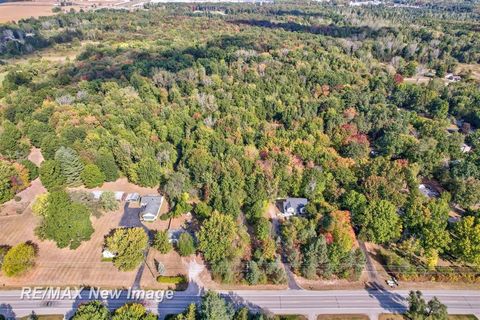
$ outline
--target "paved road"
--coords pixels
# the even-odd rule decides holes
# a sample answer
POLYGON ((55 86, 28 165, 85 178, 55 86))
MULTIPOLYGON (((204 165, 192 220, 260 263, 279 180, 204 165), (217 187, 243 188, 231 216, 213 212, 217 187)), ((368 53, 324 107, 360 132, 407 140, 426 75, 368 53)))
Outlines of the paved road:
MULTIPOLYGON (((302 314, 311 315, 318 314, 361 313, 373 315, 385 312, 405 312, 405 298, 409 291, 397 291, 393 292, 377 290, 308 291, 304 290, 260 291, 249 290, 244 291, 220 292, 233 302, 248 306, 253 309, 279 314, 302 314)), ((54 301, 51 306, 47 306, 45 301, 31 300, 19 300, 20 291, 0 291, 0 313, 10 316, 21 316, 28 315, 33 309, 38 314, 70 314, 80 304, 88 300, 89 292, 83 292, 81 299, 54 301)), ((480 291, 452 290, 445 290, 441 291, 424 291, 424 295, 428 299, 436 296, 447 305, 450 313, 455 314, 475 314, 480 315, 480 291)), ((201 299, 198 294, 184 293, 175 293, 174 298, 160 303, 148 300, 144 302, 149 309, 161 315, 182 312, 191 302, 197 302, 201 299)), ((125 291, 119 299, 105 301, 111 309, 115 309, 127 302, 132 302, 126 299, 125 291)))

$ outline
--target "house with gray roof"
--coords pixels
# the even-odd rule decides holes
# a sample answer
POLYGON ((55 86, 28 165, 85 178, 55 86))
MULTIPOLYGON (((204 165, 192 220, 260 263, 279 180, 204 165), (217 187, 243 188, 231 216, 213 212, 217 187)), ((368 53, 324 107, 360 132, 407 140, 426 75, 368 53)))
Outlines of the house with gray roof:
POLYGON ((282 215, 285 217, 289 217, 295 215, 304 214, 306 209, 305 208, 308 203, 308 199, 304 198, 287 198, 283 203, 283 210, 282 215))
POLYGON ((147 195, 141 197, 140 203, 141 205, 140 218, 142 221, 151 222, 156 220, 160 214, 160 210, 164 200, 164 197, 157 195, 147 195))

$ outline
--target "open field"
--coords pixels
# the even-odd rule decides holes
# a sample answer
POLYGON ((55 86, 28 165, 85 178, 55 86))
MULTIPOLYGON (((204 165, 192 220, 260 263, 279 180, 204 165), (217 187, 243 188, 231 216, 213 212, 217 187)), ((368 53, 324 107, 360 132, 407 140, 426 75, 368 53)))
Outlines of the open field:
POLYGON ((15 21, 22 19, 33 17, 37 18, 41 16, 50 16, 56 14, 52 12, 54 6, 54 2, 39 2, 29 1, 27 2, 12 2, 0 4, 0 23, 15 21))
MULTIPOLYGON (((7 216, 0 216, 2 228, 0 235, 0 244, 12 246, 22 242, 31 241, 38 245, 39 251, 35 267, 25 275, 19 278, 10 278, 0 275, 0 287, 19 287, 27 285, 77 286, 122 287, 130 287, 139 276, 141 280, 140 284, 153 288, 161 288, 165 285, 158 284, 146 268, 143 273, 139 273, 135 270, 130 272, 121 272, 116 269, 111 262, 102 262, 101 258, 104 242, 104 238, 111 230, 120 226, 128 226, 138 220, 138 216, 130 218, 133 212, 125 209, 125 203, 121 203, 120 208, 114 212, 106 213, 100 218, 91 218, 95 231, 90 240, 83 243, 77 250, 59 249, 53 241, 40 241, 33 231, 39 223, 39 218, 34 216, 31 209, 31 203, 36 196, 46 191, 38 179, 33 182, 31 186, 19 194, 22 198, 21 202, 9 201, 2 208, 2 214, 11 213, 7 216), (15 213, 22 208, 22 214, 15 213)), ((152 253, 149 259, 149 264, 154 268, 153 259, 157 258, 166 264, 168 275, 187 274, 187 264, 183 262, 175 251, 161 257, 157 256, 155 250, 150 250, 152 253)), ((104 190, 132 192, 138 192, 142 194, 155 193, 156 189, 144 188, 133 185, 123 178, 111 183, 106 183, 99 189, 104 190)), ((146 226, 151 230, 159 230, 168 228, 168 221, 159 220, 146 226)), ((171 222, 171 228, 179 228, 185 221, 181 217, 171 222)), ((165 203, 161 212, 167 212, 169 207, 165 203)))

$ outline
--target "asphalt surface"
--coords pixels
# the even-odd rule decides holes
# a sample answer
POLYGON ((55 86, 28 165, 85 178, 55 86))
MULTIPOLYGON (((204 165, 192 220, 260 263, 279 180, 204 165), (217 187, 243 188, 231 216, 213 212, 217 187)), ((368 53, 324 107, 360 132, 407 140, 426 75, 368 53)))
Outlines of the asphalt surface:
MULTIPOLYGON (((279 314, 303 314, 311 316, 318 314, 346 314, 361 313, 371 315, 376 315, 383 313, 405 312, 406 308, 405 298, 409 291, 356 290, 320 291, 292 290, 272 291, 250 290, 246 291, 239 291, 219 292, 232 302, 241 305, 247 305, 250 309, 279 314)), ((0 291, 0 313, 8 317, 18 317, 28 315, 33 309, 38 314, 64 314, 71 315, 78 305, 90 300, 88 291, 83 291, 80 298, 55 300, 48 304, 46 300, 20 300, 21 293, 18 289, 14 291, 0 291)), ((423 291, 425 298, 430 299, 434 296, 438 297, 440 301, 447 305, 450 314, 473 314, 480 315, 480 291, 458 290, 442 290, 440 291, 423 291)), ((200 294, 182 293, 174 293, 173 299, 158 303, 152 300, 141 300, 148 309, 162 316, 182 312, 191 302, 196 303, 200 301, 200 294)), ((127 299, 127 295, 124 291, 120 298, 103 300, 112 311, 126 303, 136 301, 127 299)))

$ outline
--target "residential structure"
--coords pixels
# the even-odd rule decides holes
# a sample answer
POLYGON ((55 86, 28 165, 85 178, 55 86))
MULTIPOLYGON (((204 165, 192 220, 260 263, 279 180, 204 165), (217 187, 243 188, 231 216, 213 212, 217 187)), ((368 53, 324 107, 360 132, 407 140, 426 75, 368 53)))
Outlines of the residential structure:
POLYGON ((149 195, 145 196, 142 196, 140 202, 141 207, 140 218, 143 221, 150 222, 154 221, 158 218, 160 211, 164 198, 158 195, 149 195))
POLYGON ((305 208, 308 203, 308 199, 304 198, 287 198, 283 203, 283 210, 282 215, 287 218, 291 216, 305 213, 305 208))

